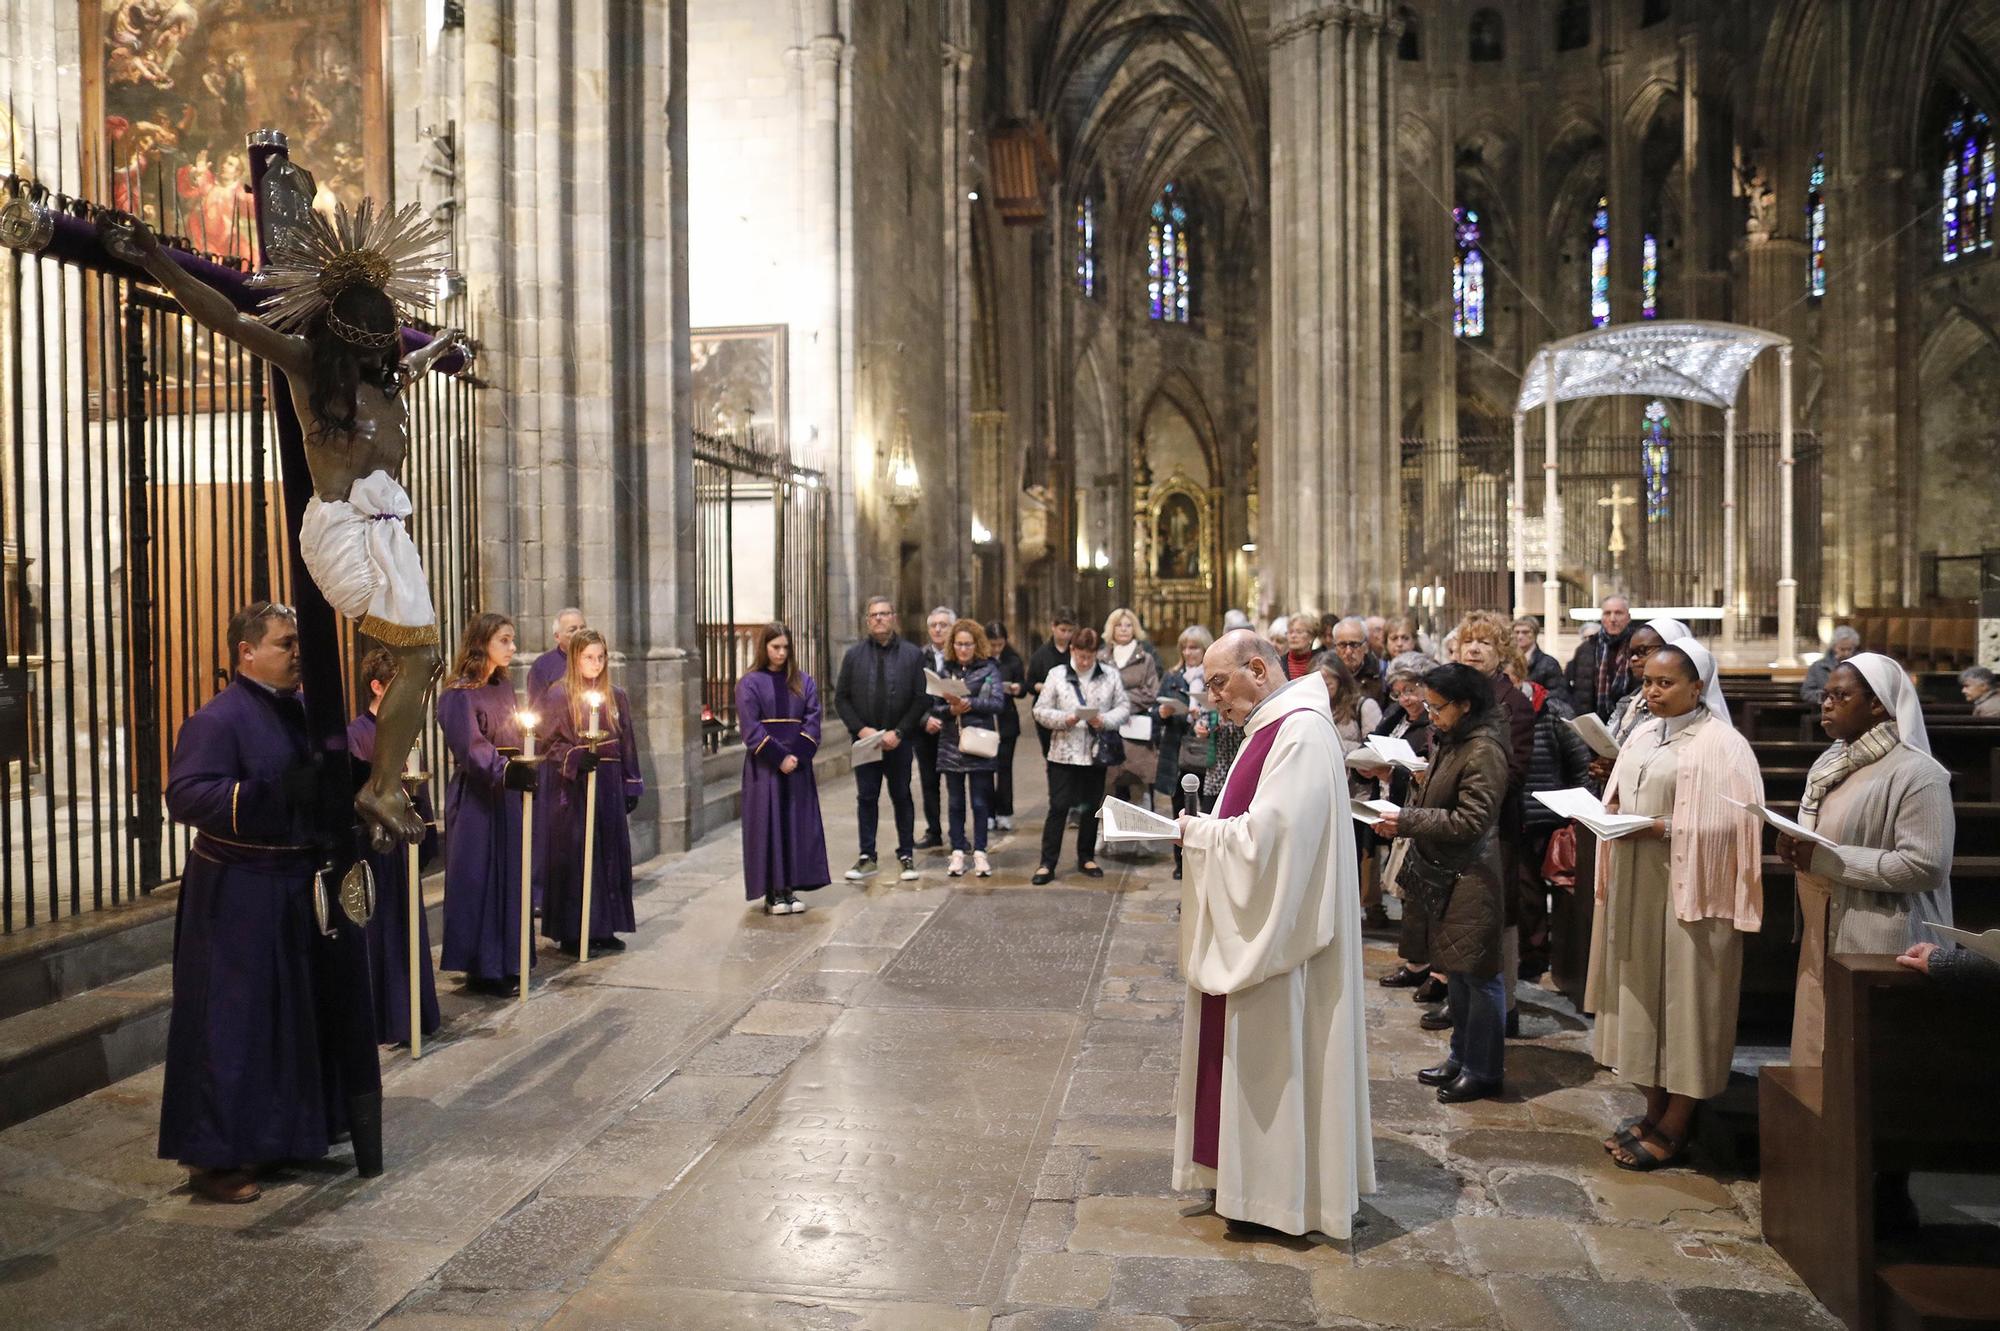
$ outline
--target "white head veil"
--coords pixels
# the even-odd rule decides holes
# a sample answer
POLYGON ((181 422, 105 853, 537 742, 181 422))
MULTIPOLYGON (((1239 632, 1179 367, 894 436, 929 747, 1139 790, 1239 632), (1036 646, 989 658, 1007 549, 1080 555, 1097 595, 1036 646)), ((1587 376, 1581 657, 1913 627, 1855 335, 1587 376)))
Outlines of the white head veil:
POLYGON ((1877 699, 1884 705, 1897 727, 1899 738, 1905 744, 1926 754, 1931 753, 1919 696, 1901 664, 1888 656, 1870 652, 1859 652, 1842 664, 1852 666, 1860 673, 1877 699))
MULTIPOLYGON (((1685 634, 1678 638, 1668 640, 1667 645, 1684 654, 1696 668, 1702 689, 1701 701, 1711 715, 1725 725, 1733 727, 1720 683, 1717 663, 1712 654, 1691 636, 1685 634)), ((1671 625, 1679 621, 1657 620, 1650 623, 1649 628, 1663 623, 1671 625)))
POLYGON ((1676 644, 1680 639, 1692 638, 1692 633, 1688 626, 1677 619, 1662 617, 1648 621, 1644 626, 1658 635, 1663 644, 1676 644))

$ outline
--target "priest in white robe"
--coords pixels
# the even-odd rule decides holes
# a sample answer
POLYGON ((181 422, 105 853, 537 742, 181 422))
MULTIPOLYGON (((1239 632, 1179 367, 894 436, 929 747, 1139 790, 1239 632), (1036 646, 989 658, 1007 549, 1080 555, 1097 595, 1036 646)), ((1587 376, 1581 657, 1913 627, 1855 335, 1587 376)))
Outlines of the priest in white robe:
POLYGON ((1216 1211, 1236 1229, 1257 1225, 1299 1236, 1315 1230, 1337 1240, 1350 1237, 1360 1195, 1375 1188, 1361 987, 1362 965, 1358 867, 1343 762, 1323 674, 1315 670, 1288 684, 1277 651, 1253 633, 1239 629, 1217 641, 1204 658, 1211 700, 1225 718, 1245 727, 1244 740, 1211 817, 1183 818, 1182 970, 1188 986, 1177 1100, 1174 1184, 1179 1189, 1214 1189, 1216 1211))

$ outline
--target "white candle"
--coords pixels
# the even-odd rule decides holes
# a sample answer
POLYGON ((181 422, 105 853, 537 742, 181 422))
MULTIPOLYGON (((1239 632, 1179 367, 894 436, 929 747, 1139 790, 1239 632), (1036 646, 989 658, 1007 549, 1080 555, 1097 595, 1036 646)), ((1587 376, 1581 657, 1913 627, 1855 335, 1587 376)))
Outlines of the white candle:
POLYGON ((590 716, 588 730, 588 734, 595 735, 601 733, 601 710, 604 699, 602 692, 590 691, 583 696, 590 707, 590 716))
POLYGON ((517 721, 522 729, 524 738, 522 756, 527 759, 531 759, 535 756, 534 741, 535 730, 539 717, 532 711, 524 710, 517 713, 517 721))
POLYGON ((405 779, 414 780, 422 776, 418 747, 413 744, 406 758, 406 764, 403 775, 405 779))

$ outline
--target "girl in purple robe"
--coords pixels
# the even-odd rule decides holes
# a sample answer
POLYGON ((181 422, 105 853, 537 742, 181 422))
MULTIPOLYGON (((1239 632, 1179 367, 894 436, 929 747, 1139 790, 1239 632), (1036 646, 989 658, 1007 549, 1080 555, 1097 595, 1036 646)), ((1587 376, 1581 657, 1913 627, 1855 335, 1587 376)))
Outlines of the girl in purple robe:
MULTIPOLYGON (((376 884, 377 904, 365 928, 377 1043, 401 1046, 409 1044, 409 878, 407 850, 400 846, 391 854, 367 853, 376 884)), ((363 687, 369 691, 369 705, 348 724, 349 755, 357 762, 373 763, 378 706, 397 667, 394 655, 379 647, 366 654, 361 669, 363 687)), ((431 1035, 441 1024, 426 915, 420 905, 418 915, 419 1000, 422 1034, 431 1035)), ((413 804, 428 826, 419 850, 419 868, 427 867, 435 858, 439 843, 434 810, 426 793, 420 789, 413 791, 413 804)))
POLYGON ((821 739, 821 709, 814 680, 797 668, 790 630, 783 623, 770 623, 759 632, 752 668, 739 681, 736 698, 738 720, 746 749, 741 791, 746 901, 763 897, 765 914, 797 914, 807 909, 794 893, 817 889, 831 881, 812 760, 821 739))
POLYGON ((521 804, 517 777, 510 772, 509 754, 520 750, 522 734, 508 668, 516 648, 513 621, 502 615, 487 612, 474 618, 464 633, 451 679, 440 692, 436 711, 454 767, 447 791, 445 814, 445 921, 441 969, 466 973, 468 990, 500 996, 514 993, 519 983, 521 804))
POLYGON ((566 676, 543 697, 550 726, 547 787, 550 791, 542 931, 570 955, 578 951, 580 937, 588 936, 592 952, 625 950, 617 934, 636 930, 629 818, 644 791, 631 705, 625 691, 608 682, 608 643, 597 631, 580 627, 570 638, 566 676), (582 917, 588 784, 594 770, 597 794, 587 935, 582 917), (593 719, 605 738, 588 741, 593 719))

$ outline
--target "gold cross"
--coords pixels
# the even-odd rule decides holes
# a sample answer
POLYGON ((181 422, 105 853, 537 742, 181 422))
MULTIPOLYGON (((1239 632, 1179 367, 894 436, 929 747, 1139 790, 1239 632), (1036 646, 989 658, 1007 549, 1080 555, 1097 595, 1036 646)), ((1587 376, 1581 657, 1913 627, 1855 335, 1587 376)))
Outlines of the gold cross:
POLYGON ((1637 504, 1637 498, 1623 494, 1622 483, 1613 481, 1611 497, 1597 499, 1597 506, 1610 508, 1612 521, 1610 538, 1607 549, 1614 556, 1622 555, 1626 547, 1622 522, 1623 509, 1637 504))

